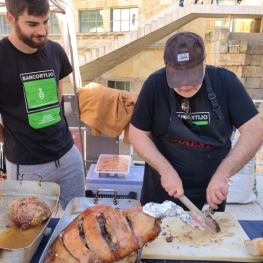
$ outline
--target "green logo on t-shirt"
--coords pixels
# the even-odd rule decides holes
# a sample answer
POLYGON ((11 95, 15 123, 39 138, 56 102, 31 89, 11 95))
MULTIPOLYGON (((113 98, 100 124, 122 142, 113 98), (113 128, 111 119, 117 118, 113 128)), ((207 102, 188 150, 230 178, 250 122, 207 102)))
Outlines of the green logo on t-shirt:
POLYGON ((31 127, 37 129, 49 126, 55 124, 61 120, 60 113, 60 109, 54 71, 49 69, 48 71, 44 71, 25 74, 21 74, 21 79, 23 83, 28 116, 29 123, 31 127))
MULTIPOLYGON (((200 125, 198 126, 204 125, 208 125, 210 122, 210 113, 208 112, 192 112, 191 115, 192 123, 196 124, 194 125, 200 125)), ((177 115, 181 118, 183 118, 185 113, 183 112, 177 112, 177 115)))

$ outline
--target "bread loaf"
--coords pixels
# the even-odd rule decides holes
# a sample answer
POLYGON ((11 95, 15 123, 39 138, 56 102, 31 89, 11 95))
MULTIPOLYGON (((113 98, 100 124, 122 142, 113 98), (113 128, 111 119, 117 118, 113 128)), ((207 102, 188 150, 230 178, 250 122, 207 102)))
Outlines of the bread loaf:
POLYGON ((245 240, 244 243, 246 249, 251 255, 256 256, 263 256, 263 238, 255 238, 251 240, 245 240))
POLYGON ((148 242, 154 240, 159 234, 161 230, 160 226, 161 220, 152 217, 144 213, 141 207, 134 207, 123 210, 118 210, 109 206, 103 205, 98 205, 88 208, 79 214, 60 234, 54 241, 48 251, 44 263, 59 262, 68 262, 73 263, 77 262, 108 263, 116 262, 121 263, 134 263, 137 255, 135 252, 142 247, 148 242))

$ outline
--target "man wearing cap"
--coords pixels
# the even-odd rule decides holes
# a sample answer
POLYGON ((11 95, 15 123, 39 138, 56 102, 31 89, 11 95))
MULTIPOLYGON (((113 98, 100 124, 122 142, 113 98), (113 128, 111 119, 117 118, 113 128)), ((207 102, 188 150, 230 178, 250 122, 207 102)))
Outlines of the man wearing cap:
POLYGON ((225 69, 205 64, 206 53, 203 40, 199 35, 189 32, 181 32, 172 36, 167 40, 163 56, 165 67, 151 74, 146 80, 141 90, 132 115, 129 136, 130 141, 136 151, 145 162, 145 169, 141 197, 142 205, 151 202, 161 203, 166 200, 174 201, 185 209, 184 205, 176 199, 184 194, 201 210, 206 201, 211 207, 220 211, 224 211, 228 192, 228 179, 241 169, 255 154, 263 141, 263 126, 255 106, 242 84, 234 73, 225 69), (237 128, 241 135, 235 147, 231 150, 231 137, 233 129, 237 128))

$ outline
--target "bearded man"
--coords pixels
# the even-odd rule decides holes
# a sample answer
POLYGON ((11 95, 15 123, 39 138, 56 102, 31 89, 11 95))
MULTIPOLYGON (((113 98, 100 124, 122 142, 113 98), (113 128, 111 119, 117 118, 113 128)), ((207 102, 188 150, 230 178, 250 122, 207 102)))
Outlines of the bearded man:
POLYGON ((85 197, 85 191, 83 161, 80 153, 75 145, 61 106, 62 92, 62 79, 72 72, 72 67, 62 47, 57 43, 47 39, 49 24, 49 0, 6 0, 6 17, 12 28, 11 34, 0 41, 0 111, 3 122, 0 126, 0 141, 4 143, 4 149, 6 157, 7 179, 18 180, 20 174, 25 173, 23 180, 38 180, 34 173, 42 175, 42 181, 54 182, 60 185, 60 202, 63 210, 73 197, 85 197))

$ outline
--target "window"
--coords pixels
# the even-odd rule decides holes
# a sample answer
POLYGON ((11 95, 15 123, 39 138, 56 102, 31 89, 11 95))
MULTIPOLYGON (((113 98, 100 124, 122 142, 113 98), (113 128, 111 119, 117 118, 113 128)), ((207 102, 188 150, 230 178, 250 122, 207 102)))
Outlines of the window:
POLYGON ((50 24, 50 30, 49 30, 51 34, 58 34, 60 33, 59 24, 58 26, 58 21, 57 21, 55 13, 51 12, 50 15, 49 26, 50 24))
MULTIPOLYGON (((223 18, 215 18, 215 24, 214 28, 216 29, 223 28, 223 18)), ((230 24, 229 28, 230 32, 233 32, 234 20, 232 19, 230 20, 230 24)), ((226 22, 228 25, 228 18, 226 22)))
POLYGON ((11 33, 12 29, 11 25, 9 23, 6 19, 6 16, 4 15, 0 15, 0 34, 3 35, 7 35, 11 33))
POLYGON ((79 15, 80 27, 79 25, 80 31, 81 33, 94 32, 104 32, 103 25, 103 10, 88 10, 84 11, 80 11, 79 13, 79 15))
POLYGON ((108 81, 108 87, 120 90, 125 90, 130 91, 130 82, 113 81, 112 81, 108 81))
POLYGON ((125 8, 121 9, 112 9, 111 12, 111 30, 112 32, 116 32, 129 31, 137 29, 138 25, 138 8, 125 8))
POLYGON ((223 27, 223 19, 221 18, 215 18, 215 27, 213 28, 218 29, 223 27))

